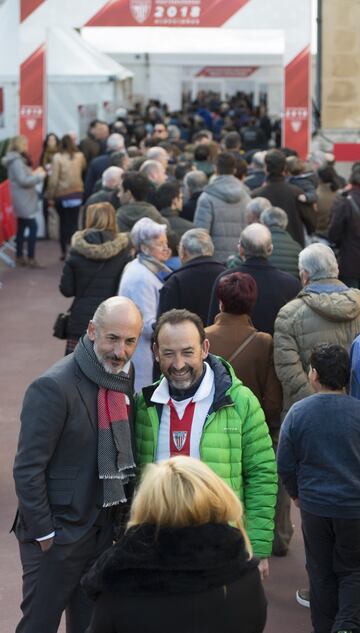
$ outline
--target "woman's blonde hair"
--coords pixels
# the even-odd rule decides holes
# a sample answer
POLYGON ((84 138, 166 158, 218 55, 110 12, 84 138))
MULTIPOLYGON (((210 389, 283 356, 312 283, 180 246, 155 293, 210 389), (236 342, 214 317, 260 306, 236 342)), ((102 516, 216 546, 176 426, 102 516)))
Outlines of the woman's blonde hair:
POLYGON ((13 137, 10 141, 8 148, 8 151, 15 151, 21 153, 23 153, 27 148, 28 144, 28 140, 26 136, 22 135, 18 135, 18 136, 13 137))
POLYGON ((253 556, 250 542, 243 525, 243 512, 241 502, 234 492, 205 464, 199 460, 183 456, 177 456, 161 462, 147 465, 133 501, 127 528, 140 524, 147 523, 163 527, 182 527, 200 525, 210 522, 226 524, 230 523, 239 529, 243 536, 249 555, 253 556))
POLYGON ((111 203, 106 202, 89 205, 87 208, 86 215, 86 229, 109 230, 115 235, 118 231, 115 210, 111 203))

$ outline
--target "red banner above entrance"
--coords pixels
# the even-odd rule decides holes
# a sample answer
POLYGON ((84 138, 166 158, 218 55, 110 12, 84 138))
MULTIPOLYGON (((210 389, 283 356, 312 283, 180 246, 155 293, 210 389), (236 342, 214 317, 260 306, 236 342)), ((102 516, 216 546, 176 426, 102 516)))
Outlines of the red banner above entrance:
POLYGON ((253 74, 257 69, 258 71, 259 66, 206 66, 199 71, 196 75, 196 77, 226 78, 246 78, 253 74))
POLYGON ((110 0, 85 26, 109 27, 120 26, 126 27, 131 26, 184 27, 220 27, 245 5, 250 0, 110 0))

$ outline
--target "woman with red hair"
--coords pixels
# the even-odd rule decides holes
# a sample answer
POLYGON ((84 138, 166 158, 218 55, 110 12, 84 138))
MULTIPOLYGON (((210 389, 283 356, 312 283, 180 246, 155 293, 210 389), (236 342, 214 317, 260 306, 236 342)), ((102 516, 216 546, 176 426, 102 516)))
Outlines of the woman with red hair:
POLYGON ((256 302, 258 293, 256 283, 252 276, 246 273, 236 272, 224 276, 220 279, 217 290, 220 312, 216 317, 213 325, 206 328, 206 335, 210 342, 211 353, 221 356, 230 362, 237 376, 257 397, 263 409, 273 442, 277 441, 280 424, 280 418, 282 403, 282 393, 280 384, 274 370, 273 357, 273 341, 271 335, 263 332, 259 332, 255 329, 249 316, 256 302))

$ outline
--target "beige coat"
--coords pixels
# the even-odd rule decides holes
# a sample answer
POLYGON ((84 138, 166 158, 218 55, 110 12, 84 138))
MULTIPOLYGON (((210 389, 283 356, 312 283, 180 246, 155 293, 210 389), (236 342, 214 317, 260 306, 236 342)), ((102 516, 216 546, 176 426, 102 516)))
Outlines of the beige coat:
POLYGON ((52 164, 52 172, 49 178, 47 190, 47 195, 49 199, 53 199, 75 193, 82 193, 84 190, 84 185, 82 175, 86 167, 86 163, 84 155, 78 151, 72 157, 67 153, 59 153, 55 154, 52 164))
POLYGON ((252 333, 256 332, 256 336, 250 342, 231 363, 237 376, 257 397, 264 411, 266 419, 272 438, 276 439, 277 431, 280 425, 280 417, 282 405, 282 396, 281 387, 275 373, 273 362, 273 342, 270 334, 259 332, 255 329, 248 315, 235 315, 222 312, 216 316, 214 324, 205 329, 206 335, 210 342, 210 352, 228 359, 235 351, 252 333))
POLYGON ((338 279, 322 279, 303 289, 296 298, 281 308, 275 322, 274 343, 274 358, 276 373, 282 384, 284 400, 284 416, 292 404, 313 393, 308 380, 308 374, 312 349, 317 344, 325 343, 342 345, 348 350, 356 335, 360 332, 360 290, 347 288, 338 279), (324 291, 326 286, 333 286, 334 291, 330 293, 324 291))

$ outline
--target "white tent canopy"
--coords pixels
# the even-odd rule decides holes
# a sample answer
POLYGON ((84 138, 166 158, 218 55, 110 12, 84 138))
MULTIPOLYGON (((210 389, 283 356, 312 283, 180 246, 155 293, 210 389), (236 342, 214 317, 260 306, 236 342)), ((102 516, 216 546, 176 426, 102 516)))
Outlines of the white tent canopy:
POLYGON ((84 81, 108 81, 109 79, 122 81, 133 77, 133 73, 97 49, 88 42, 83 39, 75 30, 58 28, 48 28, 47 49, 47 69, 49 81, 68 81, 70 77, 71 80, 84 81))
POLYGON ((48 131, 54 132, 60 136, 69 131, 75 131, 79 137, 84 135, 90 120, 97 117, 107 120, 113 120, 116 107, 127 104, 127 99, 131 92, 133 73, 84 40, 74 29, 48 28, 47 41, 48 117, 47 127, 48 131))

